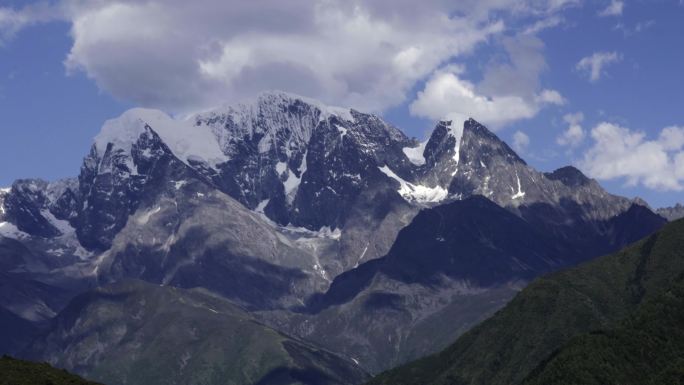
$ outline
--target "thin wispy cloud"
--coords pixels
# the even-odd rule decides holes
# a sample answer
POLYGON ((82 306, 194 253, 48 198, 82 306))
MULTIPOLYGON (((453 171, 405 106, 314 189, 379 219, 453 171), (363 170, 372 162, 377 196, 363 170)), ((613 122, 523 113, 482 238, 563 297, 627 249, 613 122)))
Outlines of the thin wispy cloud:
POLYGON ((605 73, 605 68, 609 65, 622 61, 622 54, 614 51, 612 52, 597 52, 589 56, 582 58, 576 65, 577 70, 587 73, 590 81, 595 82, 599 80, 605 73))
POLYGON ((530 139, 528 135, 523 132, 519 130, 514 133, 513 138, 513 146, 516 151, 523 153, 525 152, 530 144, 530 139))
POLYGON ((618 16, 622 15, 624 8, 624 2, 622 1, 616 0, 612 0, 610 4, 604 9, 599 12, 598 15, 602 17, 617 16, 618 16))
POLYGON ((41 2, 33 4, 30 4, 20 9, 16 9, 4 7, 0 7, 0 46, 4 45, 15 37, 18 32, 25 28, 36 24, 61 18, 61 12, 53 8, 48 3, 41 2))
POLYGON ((538 21, 523 30, 523 34, 533 35, 538 33, 544 30, 549 29, 556 27, 560 25, 564 22, 563 18, 559 16, 553 16, 555 17, 546 18, 538 21))

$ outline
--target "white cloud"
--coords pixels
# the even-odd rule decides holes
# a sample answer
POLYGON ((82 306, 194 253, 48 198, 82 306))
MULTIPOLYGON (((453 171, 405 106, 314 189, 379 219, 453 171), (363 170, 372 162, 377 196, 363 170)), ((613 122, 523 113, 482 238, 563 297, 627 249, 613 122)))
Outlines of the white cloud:
POLYGON ((624 2, 622 1, 616 0, 612 0, 610 4, 604 9, 598 13, 598 15, 603 17, 612 16, 618 16, 622 15, 624 7, 624 2))
POLYGON ((525 152, 530 143, 530 139, 528 135, 521 131, 516 131, 513 136, 513 145, 514 149, 518 152, 525 152))
POLYGON ((595 82, 599 80, 601 76, 605 73, 604 69, 607 65, 618 62, 622 60, 622 55, 616 52, 597 52, 589 56, 583 58, 576 64, 576 69, 588 72, 590 81, 595 82))
POLYGON ((509 58, 508 62, 493 63, 488 66, 480 83, 475 84, 463 78, 463 67, 448 66, 437 71, 428 79, 423 90, 419 92, 416 99, 410 106, 410 112, 414 115, 434 119, 447 119, 462 121, 471 117, 496 130, 512 122, 533 117, 546 105, 563 105, 566 101, 558 91, 540 88, 539 76, 546 68, 546 63, 542 53, 543 45, 539 39, 532 36, 520 35, 514 38, 503 39, 503 43, 509 58))
POLYGON ((597 125, 590 134, 594 141, 593 145, 585 154, 580 166, 592 177, 605 180, 618 179, 625 179, 628 186, 642 185, 652 189, 681 191, 684 183, 684 127, 668 127, 662 130, 658 138, 654 140, 648 140, 643 132, 634 131, 614 124, 604 122, 597 125))
POLYGON ((625 37, 634 36, 632 35, 638 34, 647 30, 654 26, 656 24, 655 20, 647 20, 638 22, 631 27, 621 22, 616 24, 612 29, 616 31, 621 31, 625 37))
POLYGON ((125 101, 147 107, 155 107, 178 113, 245 98, 263 90, 281 89, 317 98, 329 103, 377 111, 403 102, 411 89, 447 62, 467 54, 475 47, 503 31, 506 17, 546 18, 577 1, 563 0, 468 0, 456 2, 445 0, 426 0, 418 7, 411 0, 293 0, 285 2, 278 0, 240 1, 204 0, 201 4, 180 0, 120 0, 115 2, 100 0, 60 0, 51 2, 55 11, 71 24, 72 47, 65 62, 69 71, 82 71, 102 89, 125 101))
POLYGON ((556 90, 544 89, 536 97, 536 101, 541 104, 563 105, 567 102, 565 98, 556 90))
POLYGON ((428 80, 423 91, 419 92, 416 99, 410 106, 410 112, 414 115, 434 119, 447 119, 462 122, 472 117, 494 128, 498 128, 510 122, 531 117, 537 113, 536 107, 526 102, 523 98, 517 96, 487 97, 477 93, 473 84, 459 77, 460 73, 450 68, 436 73, 428 80))
POLYGON ((47 3, 37 3, 28 5, 19 10, 10 8, 0 7, 0 46, 4 45, 16 35, 22 29, 35 24, 55 19, 60 15, 54 12, 47 3))
POLYGON ((684 127, 670 126, 663 129, 660 134, 659 138, 659 142, 665 150, 670 151, 675 151, 681 149, 684 145, 684 127))
POLYGON ((576 147, 578 145, 582 142, 585 136, 585 133, 581 125, 584 118, 584 115, 580 112, 572 114, 567 114, 562 118, 568 125, 568 127, 561 135, 557 137, 557 143, 562 146, 576 147))
POLYGON ((556 27, 563 23, 563 18, 559 16, 555 16, 547 18, 537 21, 522 31, 523 34, 536 34, 544 30, 556 27))

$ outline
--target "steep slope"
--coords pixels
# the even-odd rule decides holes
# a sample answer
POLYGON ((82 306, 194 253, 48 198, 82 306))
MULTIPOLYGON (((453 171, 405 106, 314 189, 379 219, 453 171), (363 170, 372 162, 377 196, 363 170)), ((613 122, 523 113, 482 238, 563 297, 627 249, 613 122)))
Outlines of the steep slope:
POLYGON ((202 290, 186 290, 134 281, 125 281, 88 292, 77 297, 56 318, 49 333, 32 345, 25 355, 30 358, 45 360, 56 366, 65 368, 111 385, 122 384, 186 384, 193 383, 216 384, 294 383, 313 384, 355 384, 364 380, 367 375, 352 362, 303 342, 292 339, 257 322, 243 310, 216 296, 202 290))
POLYGON ((391 194, 395 182, 380 172, 379 167, 388 164, 406 174, 410 174, 412 165, 401 150, 412 143, 402 132, 376 116, 352 110, 325 106, 316 101, 282 92, 269 92, 258 96, 255 100, 232 107, 226 107, 195 116, 190 119, 197 127, 210 127, 217 137, 223 151, 230 159, 219 166, 217 172, 209 176, 220 189, 250 209, 262 211, 268 218, 281 225, 291 225, 316 231, 323 227, 342 230, 337 257, 342 266, 329 271, 334 276, 362 261, 385 255, 399 229, 408 223, 416 210, 399 197, 391 194))
MULTIPOLYGON (((125 278, 137 278, 150 282, 185 287, 203 287, 218 293, 250 309, 277 308, 298 305, 306 295, 327 288, 328 278, 320 266, 316 256, 297 247, 294 239, 308 239, 309 234, 285 234, 261 216, 245 208, 231 198, 198 179, 183 178, 183 184, 168 183, 155 195, 148 194, 126 225, 113 240, 112 247, 98 258, 90 267, 100 283, 112 282, 125 278)), ((323 247, 322 238, 313 237, 319 246, 323 247)))
POLYGON ((54 368, 45 363, 37 363, 15 359, 8 356, 2 356, 0 359, 0 385, 43 385, 47 384, 56 385, 98 385, 97 383, 88 381, 59 369, 54 368))
MULTIPOLYGON (((313 296, 302 315, 271 313, 261 314, 265 319, 282 329, 354 357, 371 372, 377 372, 442 349, 460 335, 504 305, 524 285, 538 275, 585 260, 596 255, 586 254, 587 244, 576 244, 516 215, 481 196, 468 198, 421 211, 409 225, 401 231, 393 247, 385 257, 371 261, 338 276, 325 294, 313 296)), ((659 228, 662 220, 646 209, 636 206, 629 210, 630 222, 645 213, 639 232, 630 233, 628 238, 633 240, 659 228)), ((605 224, 606 228, 622 228, 623 217, 618 217, 605 224)))
MULTIPOLYGON (((618 253, 597 259, 580 266, 536 280, 515 297, 504 309, 460 338, 452 345, 440 353, 379 375, 371 384, 519 384, 541 363, 576 336, 593 331, 620 327, 620 322, 635 313, 634 318, 625 322, 615 333, 625 333, 625 327, 632 327, 652 317, 644 314, 658 309, 660 301, 675 300, 666 292, 671 288, 675 294, 684 273, 684 221, 677 221, 666 226, 660 231, 618 253)), ((562 351, 544 365, 534 378, 554 380, 558 368, 564 357, 573 356, 573 343, 566 354, 562 351)), ((670 316, 679 317, 679 310, 666 310, 670 316)), ((579 370, 580 366, 568 366, 564 370, 579 370)), ((604 338, 600 335, 585 337, 590 340, 604 338)), ((601 356, 597 348, 598 358, 615 358, 608 355, 601 356)), ((663 318, 661 327, 667 327, 667 321, 663 318)), ((645 333, 649 333, 648 325, 643 323, 645 333)), ((639 338, 633 334, 628 338, 639 338)), ((576 344, 583 345, 581 339, 576 344)))

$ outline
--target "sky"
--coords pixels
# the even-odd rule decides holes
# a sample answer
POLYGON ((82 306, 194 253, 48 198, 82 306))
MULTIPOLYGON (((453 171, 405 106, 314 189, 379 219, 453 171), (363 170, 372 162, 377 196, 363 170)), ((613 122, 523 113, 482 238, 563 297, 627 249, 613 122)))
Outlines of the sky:
POLYGON ((615 194, 643 198, 656 208, 684 201, 684 75, 684 0, 423 0, 264 0, 260 1, 106 0, 0 1, 0 186, 8 186, 17 178, 37 177, 49 180, 78 175, 81 162, 104 121, 137 106, 156 108, 180 117, 218 105, 235 103, 266 90, 280 89, 321 100, 326 103, 379 114, 411 136, 424 140, 439 119, 461 120, 471 116, 488 126, 534 167, 545 172, 571 163, 615 194))

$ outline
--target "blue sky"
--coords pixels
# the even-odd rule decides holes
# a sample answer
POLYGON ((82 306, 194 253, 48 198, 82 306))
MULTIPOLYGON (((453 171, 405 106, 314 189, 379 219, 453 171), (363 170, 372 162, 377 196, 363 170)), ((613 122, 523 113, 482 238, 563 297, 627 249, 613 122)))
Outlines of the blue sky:
POLYGON ((418 12, 410 1, 358 1, 356 8, 310 9, 310 2, 294 1, 286 8, 268 0, 256 5, 238 1, 225 8, 224 2, 205 0, 201 11, 178 2, 86 2, 74 0, 35 3, 26 1, 0 3, 0 132, 3 145, 0 154, 0 185, 9 185, 16 178, 39 177, 49 180, 77 175, 82 159, 103 122, 134 106, 159 108, 177 115, 249 97, 261 90, 278 88, 321 99, 328 103, 376 111, 413 136, 422 138, 431 130, 436 119, 471 115, 489 125, 533 166, 545 172, 572 163, 617 194, 642 197, 657 207, 684 201, 684 111, 681 94, 684 89, 684 6, 680 1, 598 1, 556 0, 524 2, 480 1, 458 9, 439 0, 427 1, 418 12))

